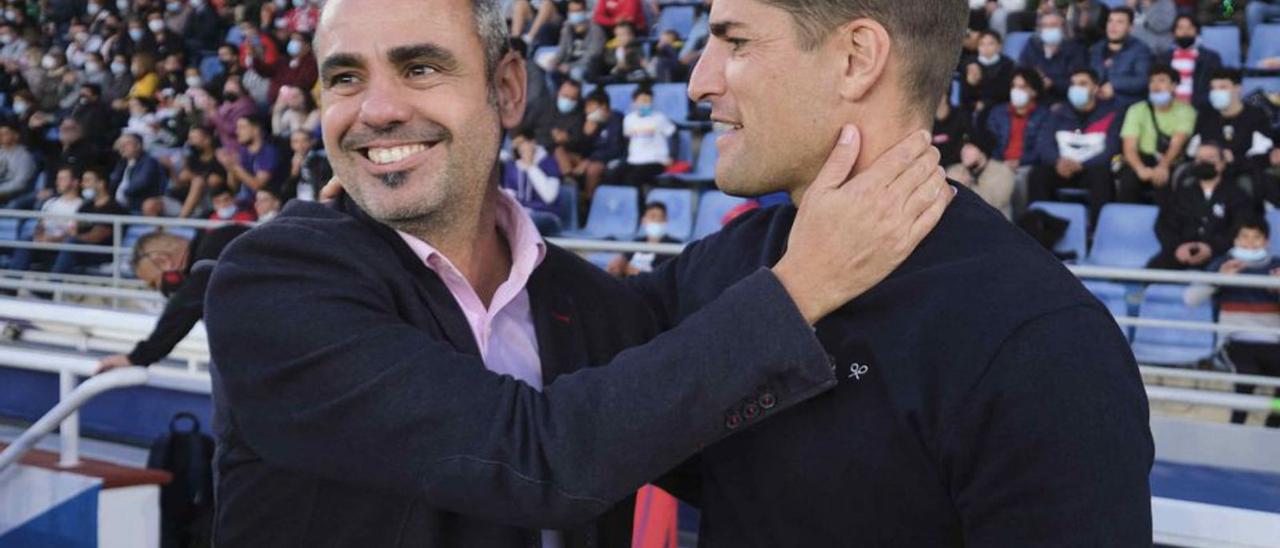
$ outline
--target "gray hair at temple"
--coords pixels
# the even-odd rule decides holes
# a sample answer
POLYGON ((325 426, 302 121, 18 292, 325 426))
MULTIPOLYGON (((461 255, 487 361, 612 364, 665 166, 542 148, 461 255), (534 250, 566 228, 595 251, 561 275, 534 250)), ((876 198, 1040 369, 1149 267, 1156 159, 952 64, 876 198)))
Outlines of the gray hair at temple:
POLYGON ((510 43, 505 16, 502 11, 502 0, 472 0, 473 14, 478 34, 484 50, 486 72, 491 88, 494 83, 494 78, 499 64, 503 58, 510 50, 510 43))

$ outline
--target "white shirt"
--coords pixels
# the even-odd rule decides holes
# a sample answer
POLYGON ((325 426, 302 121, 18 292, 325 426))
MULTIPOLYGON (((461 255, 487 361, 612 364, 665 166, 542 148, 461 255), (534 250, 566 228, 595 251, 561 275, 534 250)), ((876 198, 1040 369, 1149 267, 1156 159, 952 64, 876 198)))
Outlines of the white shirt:
MULTIPOLYGON (((72 215, 77 213, 82 204, 82 200, 78 197, 69 199, 59 196, 45 202, 42 208, 42 212, 52 214, 61 214, 72 215)), ((61 238, 72 233, 76 224, 75 220, 65 219, 47 219, 42 222, 45 235, 52 238, 61 238)))
POLYGON ((648 116, 641 117, 639 113, 633 112, 626 115, 623 125, 623 132, 629 139, 629 147, 627 163, 632 165, 653 164, 667 164, 671 162, 669 138, 676 132, 676 127, 664 114, 655 111, 648 116))

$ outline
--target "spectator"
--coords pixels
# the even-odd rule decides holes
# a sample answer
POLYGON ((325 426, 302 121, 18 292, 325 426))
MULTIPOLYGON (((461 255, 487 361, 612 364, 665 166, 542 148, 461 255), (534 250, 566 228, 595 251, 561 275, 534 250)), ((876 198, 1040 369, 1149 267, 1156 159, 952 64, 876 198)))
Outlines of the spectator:
POLYGON ((612 110, 607 92, 598 89, 587 97, 585 108, 586 119, 583 128, 584 137, 588 144, 590 152, 571 172, 574 177, 578 177, 583 183, 582 201, 589 203, 595 190, 601 183, 607 170, 617 168, 622 164, 627 152, 627 147, 624 137, 624 119, 622 115, 612 110))
POLYGON ((1148 100, 1134 104, 1128 108, 1122 130, 1124 166, 1120 172, 1117 199, 1123 202, 1141 202, 1148 189, 1154 191, 1158 200, 1167 190, 1174 169, 1196 124, 1196 112, 1189 104, 1173 100, 1173 91, 1178 82, 1178 73, 1166 65, 1158 65, 1151 68, 1148 100))
POLYGON ((992 157, 1006 163, 1012 168, 1036 165, 1040 160, 1036 145, 1049 117, 1048 109, 1040 106, 1037 101, 1043 90, 1043 83, 1038 73, 1029 69, 1017 69, 1013 75, 1009 102, 993 107, 987 119, 987 127, 992 143, 992 157))
POLYGON ((267 98, 269 104, 277 101, 280 89, 286 86, 296 88, 308 94, 315 86, 318 79, 318 68, 316 59, 311 49, 311 38, 300 33, 295 33, 290 36, 286 46, 286 57, 279 63, 262 67, 260 71, 263 75, 269 76, 271 80, 267 98))
POLYGON ((123 132, 133 133, 142 139, 144 148, 150 150, 154 147, 158 136, 161 123, 156 113, 156 102, 151 99, 140 97, 132 97, 128 102, 129 115, 123 132))
MULTIPOLYGON (((644 0, 598 0, 595 5, 595 9, 592 20, 597 25, 608 31, 616 32, 617 25, 625 23, 632 25, 632 31, 640 33, 647 32, 648 26, 643 3, 644 0)), ((655 7, 652 12, 657 13, 658 11, 655 7)))
POLYGON ((77 102, 70 112, 70 118, 74 119, 88 135, 94 136, 96 142, 103 148, 112 141, 114 134, 118 129, 113 123, 114 116, 107 104, 103 103, 101 87, 97 84, 87 83, 80 86, 77 102))
POLYGON ((1267 168, 1280 165, 1280 150, 1275 147, 1280 138, 1265 112, 1261 108, 1243 103, 1241 96, 1241 71, 1230 69, 1220 69, 1208 76, 1210 109, 1204 109, 1199 112, 1194 133, 1199 140, 1220 143, 1225 147, 1231 174, 1235 175, 1234 182, 1255 197, 1265 199, 1280 206, 1280 190, 1267 174, 1267 168))
POLYGON ((136 98, 153 99, 160 84, 160 77, 155 71, 155 59, 151 54, 139 53, 133 57, 130 72, 135 80, 127 97, 131 99, 136 98))
POLYGON ((114 108, 122 109, 125 101, 133 90, 134 84, 133 74, 129 71, 131 65, 126 55, 121 54, 113 57, 109 67, 110 71, 109 85, 104 88, 104 95, 111 98, 111 103, 114 108))
POLYGON ((687 80, 706 46, 710 37, 709 14, 713 0, 703 0, 698 9, 698 16, 685 39, 678 58, 680 66, 680 73, 676 76, 680 81, 687 80))
POLYGON ((315 137, 311 132, 295 131, 290 137, 290 145, 292 153, 290 175, 279 196, 286 201, 295 198, 305 201, 315 201, 318 191, 332 178, 332 169, 324 153, 315 149, 315 137))
POLYGON ((566 80, 558 91, 555 110, 541 122, 537 132, 537 141, 558 163, 560 173, 569 173, 580 161, 586 150, 587 145, 583 132, 586 117, 581 99, 581 84, 573 80, 566 80))
POLYGON ((285 86, 280 88, 275 105, 272 110, 272 133, 278 137, 286 138, 297 131, 315 132, 319 127, 320 118, 318 110, 311 95, 302 89, 291 86, 285 86))
POLYGON ((310 34, 314 32, 319 21, 320 11, 315 2, 308 0, 292 0, 292 8, 284 15, 285 27, 289 33, 303 33, 310 34))
MULTIPOLYGON (((84 201, 79 210, 78 214, 109 215, 128 215, 127 211, 114 200, 107 188, 107 181, 100 168, 93 167, 83 171, 81 178, 81 196, 84 201)), ((76 225, 73 243, 109 246, 113 244, 114 230, 112 223, 107 222, 95 223, 83 222, 76 225)), ((55 264, 65 263, 70 265, 68 269, 109 262, 113 259, 108 255, 63 251, 55 260, 55 264)))
POLYGON ((1252 214, 1249 198, 1235 185, 1223 182, 1223 173, 1227 165, 1222 150, 1215 143, 1203 143, 1197 152, 1196 162, 1188 174, 1196 181, 1173 190, 1168 199, 1162 202, 1155 232, 1161 244, 1161 251, 1148 262, 1148 269, 1201 269, 1230 250, 1233 239, 1232 227, 1252 214))
POLYGON ((966 112, 951 106, 949 94, 944 93, 935 112, 934 123, 932 131, 934 145, 940 151, 940 166, 950 166, 960 163, 960 151, 962 146, 970 137, 970 115, 966 112))
POLYGON ((7 64, 15 65, 22 59, 25 52, 28 47, 28 43, 20 35, 16 27, 10 23, 6 23, 0 26, 0 62, 7 64))
POLYGON ((502 171, 501 188, 524 207, 538 228, 539 232, 545 236, 557 234, 561 230, 560 213, 557 207, 561 183, 561 172, 554 156, 537 142, 532 131, 525 129, 513 137, 512 144, 515 151, 516 159, 506 161, 502 171))
POLYGON ((147 16, 147 27, 152 47, 147 50, 154 54, 157 58, 162 59, 174 54, 178 54, 184 51, 185 45, 180 37, 167 27, 163 11, 152 11, 147 16))
POLYGON ((585 0, 570 0, 567 5, 567 18, 561 30, 559 45, 551 63, 556 73, 574 80, 583 81, 590 75, 594 75, 596 71, 594 64, 602 58, 605 44, 605 33, 601 28, 592 26, 585 0))
POLYGON ((264 189, 256 194, 254 207, 257 219, 261 223, 269 222, 279 214, 282 206, 282 199, 269 189, 264 189))
POLYGON ((279 190, 284 182, 287 167, 275 145, 266 139, 268 133, 263 121, 255 117, 244 117, 237 122, 237 134, 238 152, 224 147, 215 153, 228 175, 228 187, 237 193, 235 198, 239 203, 248 204, 253 202, 255 192, 263 188, 271 188, 279 190))
POLYGON ((548 0, 516 0, 512 3, 511 28, 510 36, 519 37, 531 47, 545 42, 543 38, 547 31, 560 23, 560 14, 555 2, 548 0))
MULTIPOLYGON (((56 196, 40 204, 40 211, 47 215, 74 215, 81 209, 82 201, 78 180, 70 167, 58 170, 55 181, 56 196)), ((37 223, 34 230, 32 241, 36 243, 53 244, 72 243, 76 222, 68 218, 42 218, 37 223)), ((29 270, 34 257, 41 258, 35 260, 46 260, 56 256, 58 252, 27 249, 15 249, 12 259, 11 268, 15 270, 29 270)), ((54 264, 52 268, 53 273, 69 273, 71 264, 54 264)))
MULTIPOLYGON (((628 277, 652 271, 656 267, 672 259, 676 255, 639 252, 621 254, 615 257, 606 267, 607 272, 618 277, 628 277)), ((652 244, 681 243, 668 235, 668 212, 665 204, 658 202, 650 202, 645 208, 641 221, 641 235, 634 241, 652 244)))
MULTIPOLYGON (((83 126, 74 118, 64 118, 59 126, 58 141, 53 148, 47 148, 43 151, 44 163, 46 167, 45 173, 48 180, 53 180, 57 170, 69 165, 74 171, 82 173, 93 163, 101 161, 100 157, 108 148, 86 138, 83 126)), ((110 132, 114 133, 118 130, 113 128, 110 132)))
POLYGON ((134 133, 125 133, 116 141, 116 150, 121 158, 110 178, 116 201, 134 214, 141 213, 147 216, 160 216, 163 211, 162 198, 166 184, 165 170, 162 165, 144 150, 142 138, 134 133))
POLYGON ((1218 53, 1202 45, 1199 40, 1200 27, 1193 17, 1184 15, 1178 17, 1175 28, 1174 48, 1168 52, 1160 54, 1156 59, 1157 64, 1170 65, 1179 73, 1180 82, 1175 91, 1175 98, 1193 105, 1198 110, 1202 112, 1208 108, 1208 94, 1210 75, 1222 68, 1222 60, 1218 53))
POLYGON ((1028 198, 1030 202, 1056 200, 1056 190, 1066 187, 1086 189, 1089 193, 1089 212, 1091 221, 1096 221, 1102 206, 1113 200, 1115 194, 1111 160, 1121 153, 1120 139, 1121 113, 1112 102, 1098 98, 1099 78, 1091 69, 1081 69, 1072 73, 1068 93, 1069 104, 1055 107, 1039 136, 1038 145, 1040 162, 1033 167, 1029 177, 1028 198))
POLYGON ((213 77, 205 83, 206 88, 221 100, 228 80, 234 77, 239 78, 243 71, 239 65, 238 58, 238 50, 232 46, 224 44, 217 48, 218 69, 213 77))
POLYGON ((187 29, 183 34, 186 39, 187 50, 193 52, 205 52, 217 50, 225 37, 227 28, 222 19, 217 13, 217 9, 209 0, 190 0, 190 15, 188 20, 187 29))
POLYGON ((114 78, 104 62, 100 53, 94 52, 90 52, 86 56, 82 81, 86 85, 90 84, 98 86, 99 90, 99 95, 103 100, 104 103, 109 105, 116 97, 105 96, 104 94, 106 89, 112 86, 114 78))
POLYGON ((983 112, 998 104, 1009 101, 1010 86, 1015 68, 1015 62, 1002 54, 1002 39, 992 31, 983 31, 979 39, 978 46, 978 53, 974 61, 965 66, 965 79, 961 88, 962 104, 973 108, 974 112, 983 112))
POLYGON ((68 88, 74 88, 78 83, 78 77, 76 71, 66 65, 66 57, 62 52, 50 51, 41 58, 41 68, 44 72, 43 77, 31 88, 38 99, 40 110, 47 112, 57 112, 63 107, 62 100, 66 95, 68 88))
POLYGON ((187 90, 185 66, 186 64, 181 53, 173 53, 163 58, 158 66, 157 73, 160 78, 160 83, 158 86, 158 93, 167 91, 175 95, 183 93, 187 90))
POLYGON ((1132 35, 1137 39, 1141 41, 1153 52, 1162 53, 1170 49, 1173 39, 1173 32, 1177 8, 1172 0, 1133 0, 1129 2, 1135 13, 1132 35))
MULTIPOLYGON (((1274 329, 1280 327, 1280 298, 1274 290, 1226 286, 1218 287, 1198 284, 1188 288, 1185 298, 1189 306, 1197 306, 1216 293, 1218 309, 1218 321, 1220 325, 1274 329)), ((1254 218, 1238 223, 1235 230, 1234 245, 1229 254, 1211 264, 1209 270, 1226 275, 1280 276, 1280 259, 1268 253, 1270 228, 1266 221, 1254 218)), ((1269 334, 1243 331, 1224 333, 1225 344, 1223 350, 1235 373, 1243 375, 1280 376, 1280 337, 1269 334)), ((1266 417, 1265 424, 1267 428, 1280 428, 1280 413, 1273 411, 1266 417)), ((1231 423, 1244 424, 1248 414, 1243 411, 1232 411, 1231 423)), ((1234 390, 1242 394, 1253 394, 1255 386, 1239 383, 1234 390)))
POLYGON ((1249 0, 1246 4, 1245 8, 1246 12, 1247 32, 1251 36, 1254 30, 1269 19, 1276 18, 1280 18, 1280 1, 1276 0, 1249 0))
MULTIPOLYGON (((0 203, 10 202, 30 193, 37 169, 35 159, 25 146, 20 143, 18 127, 11 121, 0 122, 0 203)), ((11 204, 5 207, 30 209, 35 206, 36 196, 31 196, 22 204, 11 204)), ((40 201, 51 197, 53 193, 39 197, 40 201)))
POLYGON ((1072 0, 1067 12, 1068 25, 1071 33, 1085 48, 1089 48, 1106 37, 1110 11, 1107 5, 1102 0, 1072 0))
POLYGON ((243 89, 255 102, 270 104, 268 100, 271 83, 269 77, 273 69, 282 59, 283 53, 275 40, 269 35, 264 35, 256 25, 245 21, 240 25, 245 38, 240 46, 239 61, 243 72, 240 83, 243 89))
POLYGON ((1146 85, 1153 57, 1151 50, 1143 43, 1129 35, 1134 22, 1134 11, 1128 8, 1122 7, 1111 11, 1107 18, 1106 31, 1107 40, 1094 44, 1090 50, 1090 66, 1104 81, 1099 95, 1106 100, 1116 99, 1121 107, 1125 107, 1133 103, 1141 100, 1147 89, 1146 85))
POLYGON ((965 143, 960 150, 960 163, 952 165, 947 169, 947 177, 964 185, 979 195, 986 202, 999 211, 1008 219, 1012 220, 1013 216, 1012 198, 1016 179, 1014 171, 1003 162, 990 160, 989 156, 973 143, 965 143))
POLYGON ((645 70, 646 62, 642 45, 636 38, 637 31, 632 24, 623 22, 615 26, 615 38, 606 44, 602 65, 607 74, 605 80, 614 82, 629 81, 643 81, 648 79, 649 75, 645 70))
POLYGON ((677 131, 675 126, 663 113, 654 111, 652 104, 653 98, 651 90, 642 86, 633 93, 633 111, 624 118, 623 133, 629 140, 629 146, 624 179, 627 184, 639 188, 645 185, 651 185, 672 163, 670 152, 670 137, 677 131))
POLYGON ((239 120, 246 117, 251 117, 257 114, 257 106, 251 97, 245 92, 239 76, 231 76, 225 83, 222 95, 222 103, 216 108, 216 113, 210 120, 214 128, 219 141, 225 146, 237 142, 237 129, 239 120))
POLYGON ((256 221, 255 213, 241 208, 238 204, 234 194, 228 188, 216 188, 211 191, 211 198, 213 210, 209 218, 211 220, 244 223, 251 223, 256 221))
POLYGON ((1045 81, 1045 105, 1065 100, 1070 78, 1073 72, 1087 66, 1086 50, 1074 39, 1067 37, 1064 18, 1057 11, 1040 14, 1037 34, 1031 38, 1019 58, 1019 66, 1039 71, 1045 81))
MULTIPOLYGON (((215 152, 216 148, 212 135, 207 128, 197 126, 189 129, 187 141, 188 151, 182 168, 176 176, 174 186, 187 188, 180 200, 177 195, 169 195, 173 200, 180 201, 181 205, 175 216, 182 218, 199 218, 206 217, 211 207, 209 192, 214 189, 227 187, 225 170, 217 160, 215 152)), ((172 204, 167 204, 165 209, 172 211, 172 204)))

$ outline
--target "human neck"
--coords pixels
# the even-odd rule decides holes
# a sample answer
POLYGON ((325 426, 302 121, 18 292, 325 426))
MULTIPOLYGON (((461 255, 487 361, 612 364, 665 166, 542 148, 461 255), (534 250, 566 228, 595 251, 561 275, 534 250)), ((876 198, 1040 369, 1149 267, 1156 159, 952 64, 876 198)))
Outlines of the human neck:
POLYGON ((1110 50, 1115 51, 1120 51, 1123 47, 1125 43, 1126 39, 1122 39, 1119 41, 1108 41, 1108 46, 1110 50))
POLYGON ((1244 109, 1244 105, 1241 101, 1236 101, 1231 103, 1226 110, 1222 111, 1223 116, 1230 118, 1233 118, 1241 113, 1244 109))
POLYGON ((1219 183, 1221 179, 1221 177, 1214 179, 1205 181, 1201 181, 1200 185, 1202 189, 1205 193, 1211 193, 1215 190, 1219 183))
MULTIPOLYGON (((852 173, 856 175, 866 170, 881 156, 912 133, 929 128, 918 121, 914 113, 904 114, 900 116, 883 116, 860 123, 855 124, 859 130, 861 141, 859 153, 852 173)), ((799 205, 812 180, 807 180, 788 191, 793 203, 799 205)), ((818 170, 812 172, 816 176, 818 170)))
POLYGON ((79 193, 74 190, 69 191, 65 192, 60 195, 61 198, 67 200, 80 199, 79 193))
POLYGON ((113 199, 111 196, 107 195, 105 191, 100 193, 99 193, 93 202, 95 206, 99 207, 104 206, 113 199))
POLYGON ((497 289, 509 276, 513 261, 510 245, 497 226, 497 204, 499 197, 496 181, 491 181, 477 207, 464 207, 446 218, 441 218, 431 222, 421 222, 396 228, 423 241, 427 242, 454 265, 474 290, 487 309, 497 289))

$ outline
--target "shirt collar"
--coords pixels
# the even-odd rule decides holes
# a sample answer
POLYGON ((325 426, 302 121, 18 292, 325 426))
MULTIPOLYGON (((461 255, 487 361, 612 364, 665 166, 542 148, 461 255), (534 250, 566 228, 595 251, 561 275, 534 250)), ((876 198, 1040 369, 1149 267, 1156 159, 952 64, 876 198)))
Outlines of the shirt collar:
MULTIPOLYGON (((495 218, 497 227, 507 242, 511 253, 512 266, 508 281, 513 281, 523 288, 534 270, 542 263, 546 255, 546 244, 532 221, 519 203, 505 193, 499 191, 495 208, 495 218)), ((456 266, 433 246, 420 238, 398 230, 396 232, 422 262, 429 268, 439 273, 441 267, 457 271, 456 266)))

